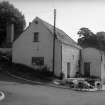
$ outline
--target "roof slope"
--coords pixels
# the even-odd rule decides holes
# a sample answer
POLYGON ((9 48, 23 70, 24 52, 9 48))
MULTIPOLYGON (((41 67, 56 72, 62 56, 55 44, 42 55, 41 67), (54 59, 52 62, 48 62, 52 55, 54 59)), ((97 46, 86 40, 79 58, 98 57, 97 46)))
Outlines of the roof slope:
MULTIPOLYGON (((61 41, 61 42, 66 44, 77 48, 82 48, 78 45, 77 44, 73 39, 72 39, 63 31, 56 27, 55 29, 56 31, 55 30, 57 38, 61 41)), ((38 17, 36 17, 33 21, 37 19, 38 20, 42 22, 43 24, 52 34, 53 36, 54 26, 41 19, 38 17)))

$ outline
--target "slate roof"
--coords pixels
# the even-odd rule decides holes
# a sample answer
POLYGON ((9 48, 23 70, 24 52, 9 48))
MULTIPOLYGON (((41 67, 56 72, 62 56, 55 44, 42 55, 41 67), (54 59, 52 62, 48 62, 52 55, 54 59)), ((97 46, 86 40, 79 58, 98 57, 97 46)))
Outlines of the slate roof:
MULTIPOLYGON (((56 32, 57 39, 58 39, 63 43, 69 45, 73 47, 80 48, 78 49, 82 48, 78 45, 77 44, 73 39, 68 36, 65 32, 56 27, 55 29, 56 29, 55 33, 56 32)), ((38 20, 42 22, 43 24, 52 34, 53 36, 54 26, 41 19, 38 17, 37 17, 32 21, 38 20)))

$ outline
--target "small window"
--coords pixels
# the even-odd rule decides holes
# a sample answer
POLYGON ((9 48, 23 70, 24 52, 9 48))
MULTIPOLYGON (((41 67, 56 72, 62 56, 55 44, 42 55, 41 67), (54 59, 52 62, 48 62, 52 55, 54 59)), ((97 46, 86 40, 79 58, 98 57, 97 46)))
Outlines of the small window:
POLYGON ((36 19, 35 24, 38 24, 38 21, 36 19))
POLYGON ((39 66, 44 65, 44 57, 32 57, 32 64, 34 65, 38 65, 39 66))
POLYGON ((39 33, 38 32, 34 32, 34 40, 32 41, 36 42, 39 42, 39 33))

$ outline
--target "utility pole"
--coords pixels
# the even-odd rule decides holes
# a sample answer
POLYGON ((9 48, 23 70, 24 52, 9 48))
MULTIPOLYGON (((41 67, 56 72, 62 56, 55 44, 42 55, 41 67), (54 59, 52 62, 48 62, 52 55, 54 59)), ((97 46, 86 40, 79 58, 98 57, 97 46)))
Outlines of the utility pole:
POLYGON ((55 72, 55 45, 56 33, 56 26, 55 28, 56 24, 56 9, 54 9, 54 23, 53 36, 53 75, 55 72))

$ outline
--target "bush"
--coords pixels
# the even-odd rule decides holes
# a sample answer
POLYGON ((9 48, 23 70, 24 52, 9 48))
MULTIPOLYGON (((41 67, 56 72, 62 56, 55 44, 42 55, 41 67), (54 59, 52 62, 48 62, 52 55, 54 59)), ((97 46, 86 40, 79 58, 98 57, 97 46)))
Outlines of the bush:
POLYGON ((61 72, 60 77, 61 80, 64 79, 65 75, 63 72, 61 72))
POLYGON ((12 70, 17 72, 18 71, 25 73, 27 72, 31 72, 32 71, 33 73, 34 69, 25 65, 21 64, 12 63, 12 70))
POLYGON ((75 77, 78 78, 83 77, 83 75, 78 71, 77 70, 75 77))
POLYGON ((22 64, 12 63, 10 68, 8 64, 8 67, 7 65, 5 69, 14 74, 18 76, 20 76, 33 80, 37 79, 46 80, 51 80, 50 76, 51 77, 54 77, 53 72, 49 70, 47 66, 46 66, 41 69, 35 69, 28 66, 22 64))
POLYGON ((53 72, 49 70, 47 66, 46 66, 43 68, 42 69, 40 72, 43 76, 47 76, 48 77, 53 76, 53 72))

